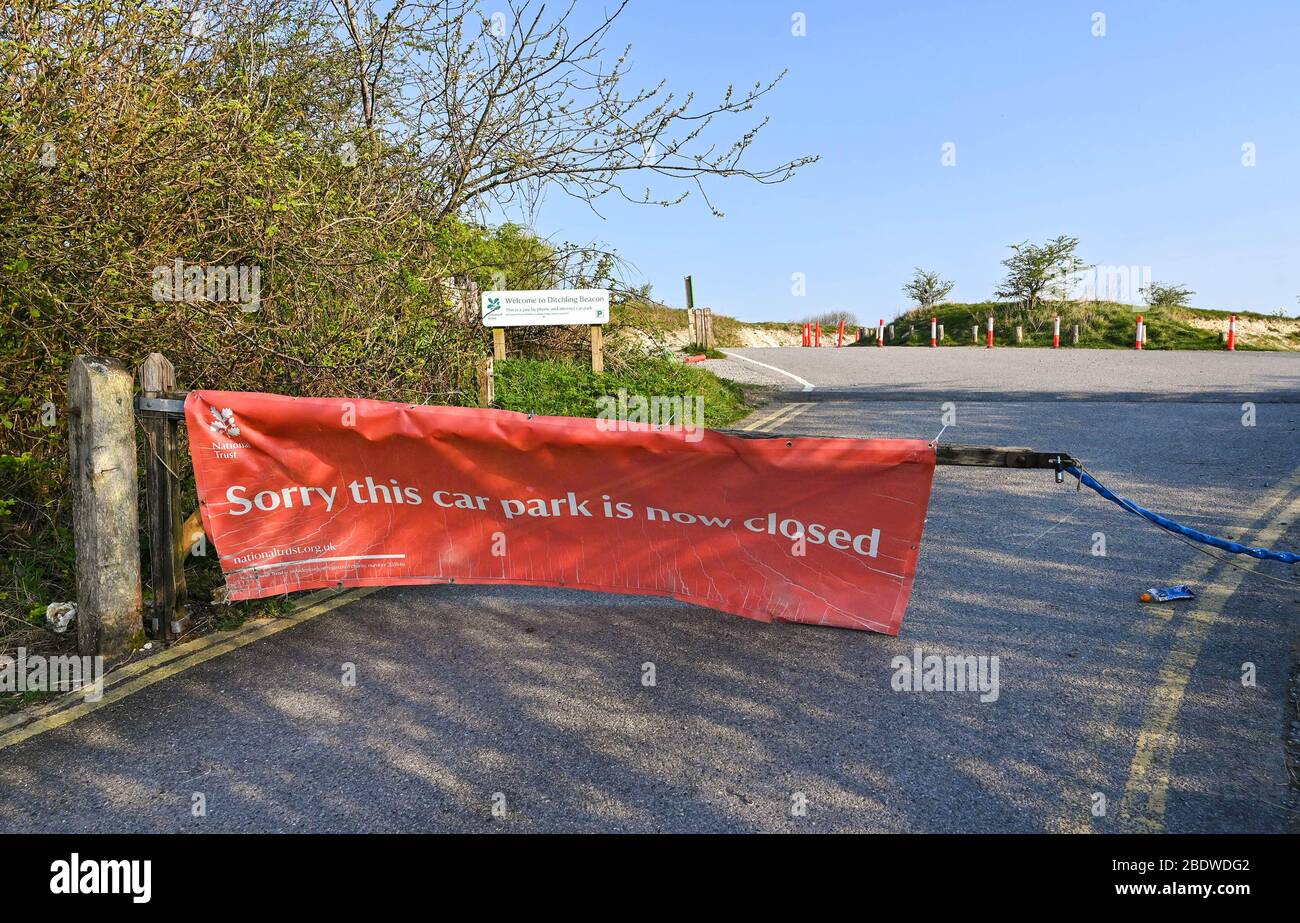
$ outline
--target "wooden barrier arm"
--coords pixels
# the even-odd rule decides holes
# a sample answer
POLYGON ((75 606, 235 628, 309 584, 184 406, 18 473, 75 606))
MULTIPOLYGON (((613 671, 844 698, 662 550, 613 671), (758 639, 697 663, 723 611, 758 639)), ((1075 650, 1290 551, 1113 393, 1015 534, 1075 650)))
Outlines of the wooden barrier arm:
MULTIPOLYGON (((1079 465, 1078 460, 1066 452, 1043 452, 1021 447, 979 446, 952 444, 939 444, 934 446, 936 457, 936 465, 951 466, 1055 470, 1060 475, 1065 467, 1079 465)), ((748 439, 784 439, 807 438, 825 439, 862 438, 839 436, 814 436, 806 434, 788 434, 735 430, 718 430, 725 434, 748 439)))
MULTIPOLYGON (((937 444, 935 448, 937 466, 990 467, 1051 470, 1080 464, 1077 459, 1065 452, 1046 452, 1022 447, 980 446, 953 444, 937 444)), ((137 398, 137 409, 142 415, 155 414, 183 418, 185 392, 176 392, 153 398, 137 398)), ((716 432, 747 439, 842 438, 863 438, 840 436, 814 436, 806 434, 787 434, 723 429, 716 432)))
POLYGON ((1078 465, 1078 461, 1066 452, 1040 452, 1028 448, 940 444, 935 447, 937 465, 1019 468, 1024 469, 1055 469, 1078 465))

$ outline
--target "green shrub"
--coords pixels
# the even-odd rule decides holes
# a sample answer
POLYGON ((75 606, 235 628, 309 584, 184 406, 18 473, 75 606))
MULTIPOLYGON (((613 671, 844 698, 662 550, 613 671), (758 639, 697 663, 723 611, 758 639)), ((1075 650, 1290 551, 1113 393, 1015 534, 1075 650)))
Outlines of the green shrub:
POLYGON ((703 398, 705 425, 711 428, 724 428, 750 412, 739 385, 718 378, 705 370, 660 357, 645 356, 628 360, 622 370, 595 373, 581 363, 522 359, 500 361, 496 365, 496 404, 505 409, 551 416, 596 417, 598 410, 597 400, 605 395, 616 396, 621 388, 630 395, 703 398))

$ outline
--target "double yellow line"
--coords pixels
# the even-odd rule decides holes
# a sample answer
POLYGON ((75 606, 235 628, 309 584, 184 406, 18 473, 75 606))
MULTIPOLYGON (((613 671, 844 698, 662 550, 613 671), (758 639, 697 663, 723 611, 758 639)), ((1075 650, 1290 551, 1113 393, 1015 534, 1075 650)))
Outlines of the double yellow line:
MULTIPOLYGON (((1117 811, 1125 831, 1164 832, 1170 791, 1176 783, 1175 763, 1183 744, 1180 728, 1181 710, 1203 650, 1214 628, 1228 619, 1229 604, 1253 568, 1224 557, 1196 557, 1169 582, 1197 585, 1200 595, 1189 607, 1164 613, 1167 625, 1156 623, 1156 614, 1110 644, 1118 650, 1134 650, 1168 641, 1168 647, 1155 674, 1117 811)), ((1300 468, 1294 469, 1256 507, 1262 511, 1251 523, 1224 529, 1242 542, 1274 547, 1300 514, 1300 468)), ((1071 779, 1061 791, 1061 806, 1047 827, 1064 832, 1091 832, 1102 829, 1089 815, 1088 798, 1104 784, 1098 770, 1081 779, 1071 779)), ((1117 684, 1138 682, 1138 678, 1126 676, 1127 663, 1106 670, 1101 677, 1101 692, 1088 707, 1093 715, 1088 725, 1099 748, 1123 732, 1113 718, 1113 705, 1108 698, 1117 684)), ((1084 748, 1081 753, 1091 758, 1095 753, 1084 748)))
POLYGON ((319 591, 302 598, 291 615, 281 618, 251 620, 232 630, 215 632, 165 650, 161 653, 116 669, 104 676, 102 697, 92 701, 86 699, 84 690, 71 692, 44 706, 25 710, 0 719, 0 749, 15 745, 37 735, 66 725, 105 706, 197 665, 261 639, 288 629, 376 591, 379 588, 360 588, 341 593, 330 590, 319 591))
POLYGON ((779 406, 775 411, 759 417, 760 418, 742 428, 746 431, 756 431, 769 432, 789 422, 795 417, 814 406, 811 402, 805 402, 779 406))
MULTIPOLYGON (((1200 596, 1192 606, 1174 614, 1175 625, 1172 644, 1158 672, 1157 679, 1137 741, 1120 806, 1121 819, 1145 832, 1163 832, 1174 762, 1181 744, 1178 722, 1185 694, 1205 643, 1216 624, 1224 620, 1227 606, 1252 568, 1232 567, 1220 560, 1213 563, 1198 558, 1178 580, 1201 585, 1200 596)), ((1287 525, 1300 515, 1300 467, 1276 487, 1250 532, 1250 543, 1273 548, 1287 531, 1287 525)), ((1242 530, 1234 529, 1231 534, 1242 535, 1242 530)))

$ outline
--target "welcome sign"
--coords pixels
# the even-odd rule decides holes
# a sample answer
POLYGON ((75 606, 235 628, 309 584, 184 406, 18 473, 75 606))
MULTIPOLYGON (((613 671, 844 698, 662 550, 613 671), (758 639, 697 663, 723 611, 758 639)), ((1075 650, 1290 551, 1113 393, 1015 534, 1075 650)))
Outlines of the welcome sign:
POLYGON ((488 327, 501 327, 547 325, 602 325, 609 321, 610 295, 606 289, 576 289, 572 290, 539 290, 491 291, 482 293, 482 323, 488 327))
POLYGON ((193 390, 186 400, 186 419, 204 525, 216 548, 233 600, 325 587, 452 583, 517 584, 667 596, 762 621, 784 621, 897 633, 910 596, 935 467, 935 452, 925 441, 794 438, 751 439, 705 430, 688 439, 674 427, 609 427, 602 420, 528 416, 510 411, 193 390))

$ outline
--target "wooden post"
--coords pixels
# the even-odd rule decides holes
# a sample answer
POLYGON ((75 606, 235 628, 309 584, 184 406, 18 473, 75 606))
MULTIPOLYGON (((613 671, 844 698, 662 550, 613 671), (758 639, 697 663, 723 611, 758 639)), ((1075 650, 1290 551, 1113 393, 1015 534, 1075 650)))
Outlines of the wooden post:
POLYGON ((495 399, 494 376, 494 358, 489 357, 478 360, 476 372, 479 395, 479 407, 490 407, 495 399))
POLYGON ((887 326, 888 328, 887 342, 891 343, 895 343, 894 326, 895 325, 891 324, 887 326))
POLYGON ((945 336, 944 331, 944 325, 940 324, 938 326, 938 339, 941 343, 943 341, 945 336))
POLYGON ((69 374, 69 433, 78 611, 78 648, 83 656, 102 656, 110 663, 132 653, 142 636, 135 439, 132 377, 117 360, 83 356, 74 359, 69 374))
MULTIPOLYGON (((176 473, 179 467, 179 420, 157 414, 142 413, 140 420, 146 443, 146 491, 150 553, 150 585, 152 589, 152 602, 149 623, 152 635, 169 641, 177 639, 189 627, 184 561, 186 550, 182 541, 182 519, 180 507, 180 481, 176 473)), ((159 353, 151 353, 138 370, 141 391, 146 398, 158 398, 176 390, 173 364, 159 353)))
POLYGON ((977 346, 979 342, 979 329, 978 325, 973 325, 972 330, 973 341, 977 346))
POLYGON ((694 306, 692 277, 687 274, 684 278, 684 284, 686 307, 688 315, 689 335, 690 344, 695 344, 705 347, 702 312, 697 312, 694 306))
POLYGON ((591 349, 592 371, 596 373, 603 372, 603 328, 599 325, 590 325, 591 343, 591 349))
POLYGON ((1020 324, 1015 327, 1015 342, 1020 345, 1023 341, 1023 328, 1020 324))
POLYGON ((1078 345, 1080 337, 1080 325, 1076 324, 1072 326, 1071 341, 1072 345, 1078 345))
POLYGON ((495 360, 506 360, 506 333, 504 328, 492 328, 493 336, 493 351, 495 360))
POLYGON ((705 308, 692 308, 687 308, 689 325, 689 339, 690 343, 697 345, 702 349, 708 349, 714 347, 714 341, 711 309, 705 308))

